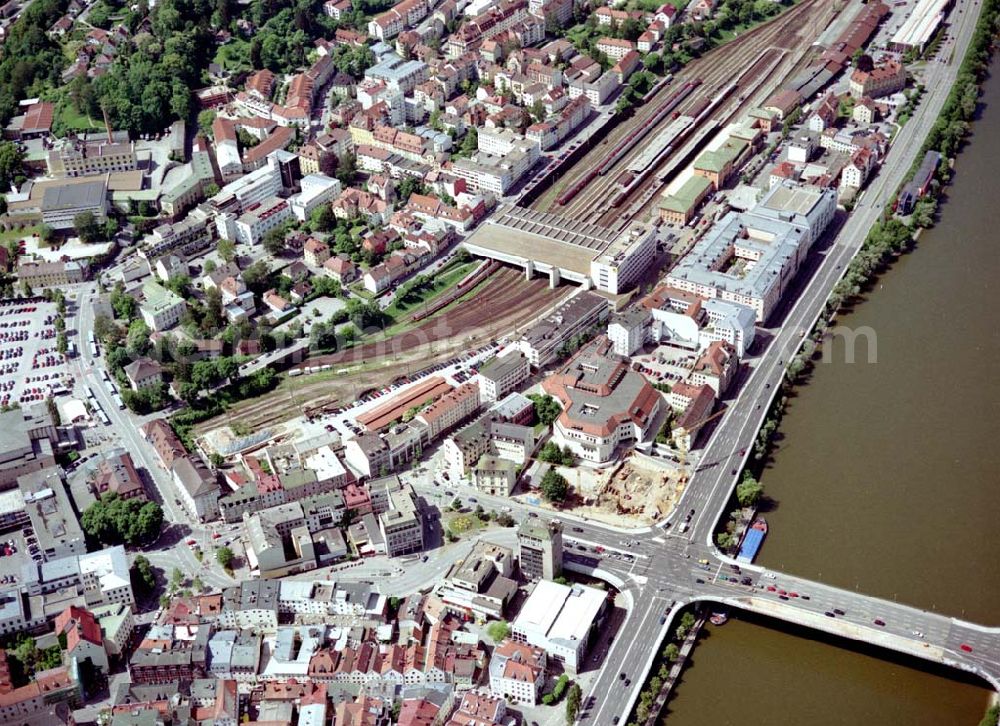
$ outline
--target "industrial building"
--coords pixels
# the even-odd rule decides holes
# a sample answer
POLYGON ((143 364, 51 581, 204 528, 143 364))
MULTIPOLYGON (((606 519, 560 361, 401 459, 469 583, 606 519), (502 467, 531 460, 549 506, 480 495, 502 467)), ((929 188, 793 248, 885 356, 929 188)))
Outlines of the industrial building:
POLYGON ((923 52, 928 43, 938 30, 951 4, 951 0, 919 0, 906 19, 889 41, 888 45, 891 50, 902 52, 913 49, 923 52))

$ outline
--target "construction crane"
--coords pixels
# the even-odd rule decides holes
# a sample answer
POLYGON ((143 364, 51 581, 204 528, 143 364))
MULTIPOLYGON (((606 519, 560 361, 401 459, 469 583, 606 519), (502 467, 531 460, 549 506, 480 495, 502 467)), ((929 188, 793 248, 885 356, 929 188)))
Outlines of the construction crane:
POLYGON ((688 480, 687 464, 688 444, 692 441, 691 434, 710 422, 724 414, 728 410, 724 408, 719 411, 695 423, 689 427, 683 428, 683 433, 677 437, 677 449, 679 453, 679 482, 684 483, 688 480))

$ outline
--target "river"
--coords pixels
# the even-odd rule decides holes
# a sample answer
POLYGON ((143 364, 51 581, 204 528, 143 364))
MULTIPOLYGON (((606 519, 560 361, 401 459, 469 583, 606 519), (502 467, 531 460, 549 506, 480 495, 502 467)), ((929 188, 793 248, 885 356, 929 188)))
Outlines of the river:
MULTIPOLYGON (((1000 518, 1000 379, 996 374, 1000 351, 1000 330, 996 292, 1000 283, 999 224, 995 215, 1000 164, 1000 75, 986 81, 983 97, 985 107, 970 142, 960 156, 937 226, 922 236, 915 251, 901 259, 876 285, 863 303, 837 321, 855 331, 872 330, 877 341, 877 361, 869 364, 864 342, 858 343, 854 363, 847 363, 843 341, 836 343, 830 362, 818 364, 809 383, 798 388, 781 425, 779 447, 761 481, 778 506, 767 515, 771 530, 758 561, 774 568, 991 625, 1000 625, 1000 560, 997 556, 1000 518)), ((668 710, 668 726, 738 724, 808 723, 814 726, 841 724, 976 725, 987 703, 989 689, 921 670, 915 662, 891 662, 873 650, 852 651, 827 642, 736 619, 711 633, 698 647, 668 710)))

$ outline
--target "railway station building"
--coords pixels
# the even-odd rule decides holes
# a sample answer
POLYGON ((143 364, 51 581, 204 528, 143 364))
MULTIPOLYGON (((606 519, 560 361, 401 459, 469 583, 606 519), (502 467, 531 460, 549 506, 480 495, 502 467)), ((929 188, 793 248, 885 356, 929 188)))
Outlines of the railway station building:
POLYGON ((660 219, 666 222, 681 225, 687 224, 693 217, 704 200, 712 190, 712 183, 707 177, 696 174, 687 180, 677 191, 663 199, 660 204, 660 219))
POLYGON ((632 288, 655 256, 656 247, 655 228, 641 224, 634 224, 619 232, 600 226, 512 205, 503 205, 463 244, 473 254, 522 267, 529 278, 536 273, 547 274, 553 287, 566 280, 611 294, 618 294, 632 288))
POLYGON ((710 181, 714 189, 719 189, 725 186, 729 181, 748 155, 750 148, 749 144, 741 139, 730 138, 721 146, 717 149, 703 152, 694 162, 693 169, 695 174, 704 177, 710 181))

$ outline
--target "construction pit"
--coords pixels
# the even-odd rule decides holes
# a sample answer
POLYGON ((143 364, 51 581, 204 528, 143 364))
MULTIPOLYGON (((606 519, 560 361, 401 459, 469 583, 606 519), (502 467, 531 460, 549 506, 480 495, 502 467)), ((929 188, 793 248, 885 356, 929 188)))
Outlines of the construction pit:
MULTIPOLYGON (((601 470, 592 470, 585 485, 577 488, 582 504, 574 508, 574 512, 592 519, 622 526, 648 525, 660 521, 672 512, 684 491, 685 481, 675 464, 634 452, 613 467, 601 470)), ((574 477, 567 477, 573 483, 574 477)))

